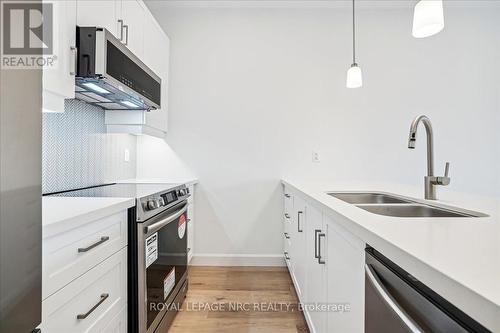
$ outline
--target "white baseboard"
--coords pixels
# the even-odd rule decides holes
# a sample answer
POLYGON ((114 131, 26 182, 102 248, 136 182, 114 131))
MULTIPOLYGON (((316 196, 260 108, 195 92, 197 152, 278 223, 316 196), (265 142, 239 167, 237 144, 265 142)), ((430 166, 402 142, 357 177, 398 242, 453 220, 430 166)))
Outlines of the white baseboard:
POLYGON ((198 266, 286 266, 284 259, 282 254, 274 255, 252 255, 230 254, 197 254, 195 253, 189 265, 198 266))

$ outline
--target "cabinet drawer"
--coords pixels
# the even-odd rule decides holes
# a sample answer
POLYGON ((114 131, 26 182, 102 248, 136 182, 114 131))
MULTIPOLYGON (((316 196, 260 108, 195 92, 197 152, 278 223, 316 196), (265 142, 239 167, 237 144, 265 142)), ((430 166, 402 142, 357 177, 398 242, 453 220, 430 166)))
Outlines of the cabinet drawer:
POLYGON ((127 245, 127 212, 124 211, 99 220, 94 221, 62 233, 43 239, 43 271, 42 287, 43 300, 49 296, 86 272, 122 248, 127 245))
POLYGON ((41 326, 42 332, 58 333, 79 332, 105 332, 113 320, 118 320, 117 317, 126 305, 127 291, 127 248, 125 247, 77 279, 42 302, 42 322, 41 326))
POLYGON ((118 314, 114 316, 115 317, 105 324, 104 328, 100 330, 101 332, 106 333, 126 333, 127 331, 127 306, 125 306, 118 314))

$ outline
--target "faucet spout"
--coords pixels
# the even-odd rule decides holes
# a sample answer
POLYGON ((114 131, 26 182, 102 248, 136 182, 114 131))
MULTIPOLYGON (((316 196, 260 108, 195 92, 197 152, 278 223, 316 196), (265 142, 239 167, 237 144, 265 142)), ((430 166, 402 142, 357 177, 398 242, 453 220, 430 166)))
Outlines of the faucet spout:
POLYGON ((414 149, 416 144, 417 133, 418 125, 422 122, 426 130, 427 142, 427 176, 434 176, 434 158, 433 149, 434 151, 433 142, 433 131, 431 123, 429 118, 424 115, 420 115, 415 118, 411 124, 409 133, 408 146, 409 149, 414 149))
POLYGON ((434 176, 433 136, 433 129, 429 118, 424 115, 420 115, 415 118, 411 124, 410 129, 408 143, 408 148, 413 149, 415 148, 418 126, 422 122, 426 130, 427 138, 427 176, 424 177, 425 191, 424 190, 425 199, 436 200, 436 187, 440 185, 445 186, 450 184, 449 171, 449 163, 446 163, 445 171, 445 175, 441 177, 434 176))

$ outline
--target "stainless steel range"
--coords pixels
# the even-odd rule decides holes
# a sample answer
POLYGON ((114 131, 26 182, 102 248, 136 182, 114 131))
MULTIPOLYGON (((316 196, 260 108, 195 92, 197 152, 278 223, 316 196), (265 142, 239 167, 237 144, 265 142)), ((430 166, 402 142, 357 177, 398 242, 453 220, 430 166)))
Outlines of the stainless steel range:
POLYGON ((173 184, 111 184, 61 193, 55 193, 51 195, 79 197, 132 197, 136 199, 136 206, 129 210, 128 245, 128 333, 138 333, 166 332, 172 322, 186 295, 188 283, 187 264, 187 224, 189 220, 187 214, 187 199, 190 195, 189 190, 185 185, 173 184))

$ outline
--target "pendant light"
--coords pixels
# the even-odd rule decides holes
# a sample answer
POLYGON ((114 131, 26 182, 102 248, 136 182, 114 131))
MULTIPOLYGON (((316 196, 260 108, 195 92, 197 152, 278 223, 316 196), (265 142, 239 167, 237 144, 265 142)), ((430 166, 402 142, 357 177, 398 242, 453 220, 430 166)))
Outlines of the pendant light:
POLYGON ((444 27, 443 0, 420 0, 415 6, 414 11, 412 35, 416 38, 423 38, 431 36, 436 34, 440 32, 444 27))
POLYGON ((362 73, 361 69, 356 62, 356 54, 355 49, 356 45, 355 38, 355 0, 352 0, 352 27, 353 49, 353 62, 347 72, 347 76, 346 85, 347 88, 358 88, 362 86, 362 73))

